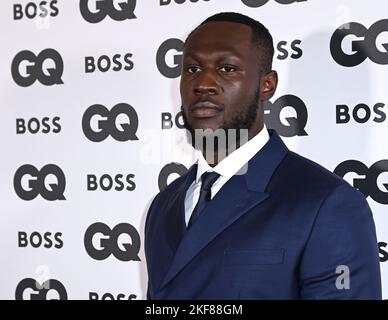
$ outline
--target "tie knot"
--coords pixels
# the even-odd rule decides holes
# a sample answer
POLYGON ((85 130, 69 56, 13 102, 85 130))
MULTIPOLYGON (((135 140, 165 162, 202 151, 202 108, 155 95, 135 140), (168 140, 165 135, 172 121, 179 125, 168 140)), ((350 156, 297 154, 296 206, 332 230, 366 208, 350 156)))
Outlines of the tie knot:
POLYGON ((201 177, 202 184, 201 185, 201 190, 205 190, 206 191, 210 190, 210 189, 215 181, 217 180, 220 175, 218 173, 214 172, 205 172, 201 177))

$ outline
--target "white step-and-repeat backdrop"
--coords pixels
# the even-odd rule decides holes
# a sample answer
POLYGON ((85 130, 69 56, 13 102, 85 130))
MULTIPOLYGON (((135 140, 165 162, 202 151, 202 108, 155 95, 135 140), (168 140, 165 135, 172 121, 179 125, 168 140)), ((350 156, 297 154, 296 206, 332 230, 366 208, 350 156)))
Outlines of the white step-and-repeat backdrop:
POLYGON ((132 0, 5 0, 0 2, 0 111, 0 198, 0 244, 1 248, 0 299, 145 299, 147 279, 143 242, 143 234, 146 211, 154 195, 183 172, 195 161, 183 130, 178 86, 183 42, 188 33, 206 17, 221 11, 241 12, 261 21, 273 35, 276 49, 274 67, 279 73, 280 81, 276 96, 265 107, 267 127, 276 129, 291 149, 314 160, 340 175, 364 193, 374 213, 380 250, 384 298, 388 298, 388 107, 388 2, 384 0, 132 0))

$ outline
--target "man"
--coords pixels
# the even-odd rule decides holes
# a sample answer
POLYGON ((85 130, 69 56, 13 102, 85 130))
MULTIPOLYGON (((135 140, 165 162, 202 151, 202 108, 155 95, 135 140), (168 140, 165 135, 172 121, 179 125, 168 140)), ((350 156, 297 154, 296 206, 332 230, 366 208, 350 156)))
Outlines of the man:
POLYGON ((221 13, 208 18, 188 36, 184 47, 181 86, 182 109, 186 127, 192 136, 194 146, 212 134, 197 135, 200 131, 234 130, 245 129, 247 143, 238 133, 235 144, 228 140, 212 150, 205 144, 198 148, 205 154, 184 175, 174 181, 155 197, 148 212, 145 229, 145 250, 149 277, 147 299, 381 299, 381 287, 378 248, 372 214, 364 196, 342 179, 315 163, 288 150, 276 132, 265 129, 263 103, 274 95, 277 84, 277 73, 271 70, 274 51, 272 37, 264 26, 251 18, 235 13, 221 13))

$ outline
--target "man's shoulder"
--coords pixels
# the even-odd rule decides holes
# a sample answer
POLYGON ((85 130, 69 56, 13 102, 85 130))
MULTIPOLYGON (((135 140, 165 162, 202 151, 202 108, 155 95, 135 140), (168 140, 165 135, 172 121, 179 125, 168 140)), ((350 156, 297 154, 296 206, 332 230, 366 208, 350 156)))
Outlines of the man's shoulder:
POLYGON ((356 191, 348 182, 320 164, 295 152, 289 151, 279 166, 275 176, 289 185, 296 186, 310 191, 327 189, 329 191, 341 186, 343 187, 352 189, 356 191))
POLYGON ((317 217, 318 213, 322 210, 321 221, 329 221, 331 218, 334 221, 346 221, 350 219, 355 219, 360 216, 369 215, 370 211, 364 195, 346 181, 316 162, 293 152, 288 152, 274 174, 266 190, 271 194, 276 195, 277 201, 286 203, 292 207, 299 208, 300 204, 304 209, 298 211, 300 216, 306 217, 309 219, 317 217))

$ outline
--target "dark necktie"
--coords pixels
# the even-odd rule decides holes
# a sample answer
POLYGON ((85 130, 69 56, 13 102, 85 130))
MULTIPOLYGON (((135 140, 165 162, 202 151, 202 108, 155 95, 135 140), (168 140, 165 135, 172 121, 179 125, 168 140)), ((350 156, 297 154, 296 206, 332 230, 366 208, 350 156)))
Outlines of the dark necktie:
POLYGON ((197 203, 191 215, 187 228, 190 228, 191 226, 200 215, 203 210, 211 199, 211 188, 213 184, 218 178, 220 176, 218 173, 214 172, 205 172, 201 177, 201 181, 202 181, 201 185, 199 198, 197 203))

